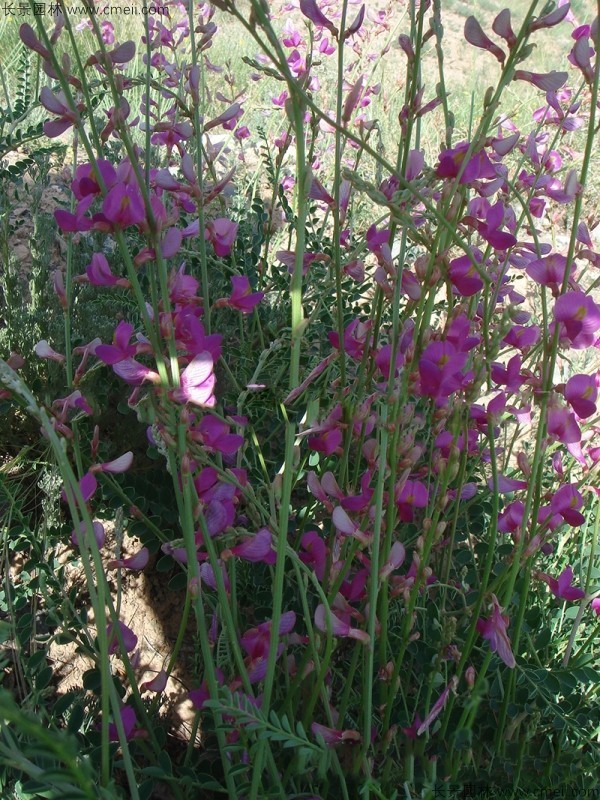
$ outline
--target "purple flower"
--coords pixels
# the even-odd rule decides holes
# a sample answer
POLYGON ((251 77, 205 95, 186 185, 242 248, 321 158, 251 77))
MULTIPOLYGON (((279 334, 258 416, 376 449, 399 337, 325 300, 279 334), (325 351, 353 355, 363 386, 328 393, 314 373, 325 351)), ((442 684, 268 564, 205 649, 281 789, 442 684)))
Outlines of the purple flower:
POLYGON ((600 327, 600 307, 594 302, 593 298, 580 291, 570 291, 560 296, 556 301, 554 309, 554 315, 557 322, 561 324, 566 338, 570 340, 571 346, 576 349, 582 349, 594 343, 594 335, 600 327))
POLYGON ((581 418, 587 418, 596 413, 596 402, 598 394, 598 388, 596 384, 596 377, 589 375, 579 374, 573 376, 567 381, 564 392, 564 396, 576 413, 581 418))
POLYGON ((135 186, 123 183, 117 183, 108 193, 103 201, 102 210, 104 216, 114 227, 125 228, 135 225, 139 225, 145 221, 145 211, 143 201, 139 189, 135 186))
POLYGON ((180 377, 180 386, 171 392, 171 398, 180 403, 191 403, 198 406, 211 408, 216 405, 216 399, 214 394, 215 380, 213 359, 210 353, 205 351, 196 356, 183 371, 180 377))
POLYGON ((72 126, 78 122, 78 113, 84 108, 83 104, 79 104, 76 111, 71 110, 67 104, 67 99, 65 95, 62 91, 55 96, 48 87, 43 87, 40 93, 40 102, 49 112, 59 115, 57 119, 45 122, 43 127, 45 135, 51 138, 58 137, 72 126))
POLYGON ((454 148, 442 151, 439 157, 439 162, 436 173, 440 178, 456 178, 462 169, 460 184, 468 184, 481 179, 492 179, 498 177, 495 168, 484 150, 472 154, 463 168, 463 163, 470 146, 470 142, 464 141, 457 144, 454 148))
MULTIPOLYGON (((273 538, 271 533, 268 528, 262 528, 252 537, 250 537, 240 544, 230 549, 229 553, 252 563, 261 562, 270 565, 276 564, 276 553, 273 547, 273 538)), ((227 551, 223 551, 221 555, 225 559, 227 551)))
POLYGON ((338 34, 338 30, 328 18, 322 13, 317 4, 316 0, 300 0, 300 9, 303 15, 313 22, 317 26, 325 28, 331 32, 333 36, 337 38, 338 34))
POLYGON ((573 578, 573 569, 568 565, 561 573, 557 580, 544 573, 538 571, 537 577, 547 583, 555 597, 569 601, 576 601, 585 597, 585 592, 581 589, 572 586, 573 578))
POLYGON ((149 552, 148 548, 144 547, 132 556, 122 559, 114 559, 110 561, 107 566, 108 569, 114 569, 118 567, 138 571, 144 570, 149 561, 149 552))
POLYGON ((133 331, 133 325, 122 320, 117 326, 114 333, 112 345, 106 345, 102 344, 97 346, 95 352, 96 357, 108 365, 113 365, 130 358, 136 354, 137 350, 136 346, 129 344, 133 331))
MULTIPOLYGON (((118 624, 123 640, 124 647, 126 652, 130 652, 134 650, 138 643, 138 639, 134 632, 127 626, 119 620, 118 624)), ((116 654, 119 650, 120 646, 115 628, 113 624, 110 624, 107 628, 106 634, 108 639, 108 651, 111 655, 116 654)))
POLYGON ((258 292, 252 293, 248 277, 246 276, 232 276, 231 279, 233 290, 229 298, 221 298, 215 302, 215 307, 219 308, 225 306, 238 310, 246 314, 251 313, 254 308, 260 303, 264 296, 264 292, 258 292))
POLYGON ((546 92, 556 92, 564 85, 568 78, 568 73, 553 71, 544 74, 531 72, 523 70, 516 70, 513 76, 513 80, 522 80, 530 83, 540 89, 546 92))
POLYGON ((469 256, 465 255, 455 259, 450 262, 448 270, 448 275, 456 292, 464 297, 469 297, 477 293, 483 288, 484 284, 469 256))
POLYGON ((489 39, 482 29, 480 24, 474 16, 469 16, 465 22, 464 31, 465 39, 474 46, 488 51, 493 54, 502 65, 506 57, 504 51, 489 39))
POLYGON ((507 633, 507 629, 509 622, 508 616, 502 616, 502 610, 496 597, 493 593, 492 596, 492 615, 487 619, 478 619, 476 624, 477 630, 483 638, 488 640, 491 650, 499 656, 509 668, 514 668, 516 664, 507 633))
POLYGON ((341 730, 333 729, 317 723, 311 723, 311 730, 313 735, 322 737, 326 745, 333 747, 346 742, 351 742, 356 743, 361 741, 361 734, 355 730, 341 730))
POLYGON ((416 731, 416 735, 419 736, 426 732, 432 723, 442 711, 448 699, 450 692, 455 690, 458 684, 458 678, 454 675, 449 684, 445 688, 438 699, 432 707, 429 713, 423 722, 418 727, 416 731))
POLYGON ((209 222, 206 227, 205 237, 213 246, 216 255, 220 257, 224 257, 229 255, 231 251, 237 235, 238 228, 238 224, 226 218, 217 218, 209 222))

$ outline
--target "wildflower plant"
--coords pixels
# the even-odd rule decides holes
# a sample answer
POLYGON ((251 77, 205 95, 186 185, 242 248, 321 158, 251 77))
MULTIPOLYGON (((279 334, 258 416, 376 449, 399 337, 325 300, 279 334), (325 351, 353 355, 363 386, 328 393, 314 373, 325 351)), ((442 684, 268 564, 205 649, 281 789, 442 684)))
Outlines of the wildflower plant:
MULTIPOLYGON (((421 797, 471 781, 532 792, 541 786, 584 787, 599 763, 590 742, 598 737, 597 672, 591 665, 591 644, 598 627, 598 371, 593 358, 600 344, 595 212, 586 203, 598 124, 598 19, 577 25, 568 4, 532 4, 516 19, 500 10, 487 32, 474 16, 465 20, 464 42, 498 65, 498 79, 474 105, 468 132, 459 132, 444 81, 442 3, 390 3, 382 9, 352 1, 249 2, 250 16, 229 0, 167 6, 170 14, 146 18, 141 44, 115 39, 115 31, 88 14, 95 49, 86 59, 70 14, 60 13, 53 27, 21 25, 21 41, 40 58, 49 83, 39 91, 49 139, 72 131, 76 143, 69 208, 56 208, 54 221, 68 241, 66 268, 52 282, 65 319, 63 353, 46 340, 0 361, 4 398, 34 417, 60 468, 74 559, 82 562, 93 620, 74 635, 94 663, 82 749, 95 760, 101 790, 135 798, 152 795, 154 778, 168 783, 174 797, 315 797, 421 797), (155 569, 178 570, 185 593, 179 635, 167 663, 153 681, 141 682, 135 621, 122 620, 107 573, 155 569), (200 666, 188 694, 203 741, 198 750, 193 736, 172 761, 164 756, 166 687, 193 616, 200 666), (209 56, 221 26, 234 20, 256 44, 249 80, 264 88, 278 129, 271 135, 252 121, 248 88, 209 56), (122 388, 120 407, 140 423, 145 446, 101 455, 111 432, 100 428, 85 383, 99 372, 122 388), (393 152, 379 146, 377 63, 392 53, 405 69, 393 152), (157 458, 172 507, 158 523, 126 491, 128 477, 147 456, 157 458), (83 290, 111 294, 122 310, 109 339, 73 331, 73 308, 83 290), (104 560, 106 499, 116 497, 142 541, 135 555, 104 560), (530 64, 536 34, 572 23, 573 44, 563 69, 540 73, 530 64), (24 359, 44 359, 64 371, 64 390, 50 402, 31 391, 19 375, 24 359), (270 208, 257 196, 246 204, 244 166, 255 140, 270 183, 270 208), (526 84, 540 94, 529 130, 520 130, 505 110, 507 93, 526 84), (138 81, 128 74, 139 46, 145 72, 139 109, 129 99, 138 81), (439 62, 436 85, 425 84, 421 63, 431 49, 439 62), (442 129, 433 160, 422 146, 433 118, 442 129), (79 273, 74 255, 88 236, 95 247, 79 273), (559 218, 568 234, 562 246, 548 231, 559 218), (565 381, 556 376, 562 359, 574 367, 565 381)), ((17 768, 43 784, 43 774, 23 758, 17 768)), ((62 762, 71 782, 76 771, 70 750, 62 762)), ((4 753, 12 742, 2 723, 4 753)))

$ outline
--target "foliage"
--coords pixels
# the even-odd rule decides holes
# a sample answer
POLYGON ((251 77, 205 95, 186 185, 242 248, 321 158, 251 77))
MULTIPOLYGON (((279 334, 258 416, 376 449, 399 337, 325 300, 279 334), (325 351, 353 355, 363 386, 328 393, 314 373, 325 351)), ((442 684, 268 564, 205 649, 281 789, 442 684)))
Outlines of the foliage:
POLYGON ((600 321, 592 171, 598 131, 598 21, 579 21, 564 2, 466 18, 460 43, 491 66, 485 96, 453 94, 445 72, 447 12, 439 2, 375 7, 349 1, 249 2, 250 15, 228 0, 146 17, 139 47, 102 15, 21 26, 17 76, 2 79, 6 105, 0 112, 0 158, 17 149, 24 155, 0 174, 3 327, 0 331, 0 515, 4 547, 0 616, 4 686, 0 693, 0 791, 15 797, 194 797, 297 798, 428 798, 485 789, 524 798, 560 788, 583 795, 598 770, 598 674, 592 654, 599 623, 598 360, 600 321), (142 570, 182 602, 178 634, 160 672, 145 683, 137 619, 123 619, 121 600, 142 570), (184 691, 197 714, 187 742, 172 741, 166 684, 185 657, 194 680, 184 691), (90 664, 77 689, 63 694, 51 647, 68 643, 90 664), (25 200, 32 218, 30 266, 12 254, 20 226, 13 209, 25 200), (534 46, 555 34, 567 62, 541 66, 534 46), (59 167, 69 172, 69 196, 57 191, 52 215, 45 206, 59 167), (25 152, 43 133, 51 143, 25 152))

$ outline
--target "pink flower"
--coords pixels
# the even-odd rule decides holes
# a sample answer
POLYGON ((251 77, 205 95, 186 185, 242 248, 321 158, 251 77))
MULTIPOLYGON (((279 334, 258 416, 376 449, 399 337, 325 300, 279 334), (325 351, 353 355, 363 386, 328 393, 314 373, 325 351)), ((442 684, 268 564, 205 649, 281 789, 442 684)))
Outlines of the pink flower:
POLYGON ((255 306, 259 304, 264 296, 264 292, 258 292, 252 293, 248 277, 246 276, 232 276, 231 279, 233 290, 229 298, 222 298, 216 301, 215 306, 217 308, 225 306, 238 310, 246 314, 251 313, 255 306))
POLYGON ((596 413, 596 402, 598 394, 598 390, 595 377, 583 374, 579 374, 571 377, 567 382, 564 392, 564 396, 576 413, 581 418, 587 418, 596 413))
POLYGON ((139 225, 145 221, 145 211, 142 197, 137 186, 121 183, 117 183, 108 193, 104 199, 102 209, 104 217, 115 227, 126 228, 135 225, 139 225))
POLYGON ((244 441, 243 437, 237 434, 230 433, 230 425, 225 422, 210 415, 207 415, 202 418, 201 423, 190 430, 190 438, 200 443, 210 452, 219 452, 225 455, 233 455, 242 445, 244 441))
MULTIPOLYGON (((134 650, 138 643, 138 639, 134 632, 127 626, 119 620, 118 624, 123 640, 124 647, 126 652, 130 652, 134 650)), ((111 655, 116 654, 119 650, 120 646, 114 625, 110 624, 107 628, 106 634, 108 639, 108 651, 111 655)))
POLYGON ((600 328, 600 307, 594 302, 593 298, 580 291, 570 291, 560 296, 556 301, 554 309, 554 315, 557 322, 561 324, 565 334, 575 349, 582 349, 593 344, 596 331, 600 328))
POLYGON ((537 577, 547 583, 555 597, 569 601, 574 601, 579 600, 585 597, 585 592, 581 589, 572 586, 573 578, 573 569, 568 565, 562 572, 557 579, 555 579, 546 574, 541 572, 537 573, 537 577))
POLYGON ((337 38, 338 34, 338 30, 333 24, 322 12, 318 6, 316 0, 300 0, 300 9, 303 14, 316 25, 320 27, 323 27, 330 31, 333 36, 337 38))
POLYGON ((465 255, 455 259, 450 262, 448 270, 448 275, 452 283, 456 293, 466 297, 472 296, 478 292, 483 288, 484 284, 469 256, 465 255))
POLYGON ((474 16, 469 16, 465 22, 464 31, 465 39, 474 46, 488 51, 493 54, 500 63, 503 64, 506 56, 503 50, 491 41, 482 29, 480 24, 474 16))
MULTIPOLYGON (((257 683, 265 678, 272 631, 272 622, 270 620, 246 632, 239 641, 248 655, 245 663, 248 670, 248 676, 251 683, 257 683)), ((278 637, 288 634, 293 630, 296 619, 295 613, 291 611, 282 614, 280 618, 278 637)), ((277 649, 277 657, 279 658, 284 648, 281 643, 277 649)))
MULTIPOLYGON (((145 738, 147 734, 146 730, 136 728, 137 718, 134 710, 130 705, 125 705, 120 711, 120 715, 125 735, 126 740, 130 740, 136 738, 145 738)), ((110 741, 118 741, 119 737, 116 724, 114 722, 109 724, 108 729, 110 741)))
POLYGON ((591 602, 591 608, 594 613, 598 616, 600 617, 600 597, 595 597, 591 602))
POLYGON ((490 649, 497 654, 509 668, 514 668, 516 664, 507 633, 507 629, 509 622, 508 616, 502 616, 502 610, 496 597, 493 593, 492 596, 492 605, 493 603, 492 615, 487 619, 478 619, 476 624, 477 630, 483 638, 487 639, 490 645, 490 649))
MULTIPOLYGON (((85 503, 89 501, 94 494, 98 486, 96 478, 91 472, 87 472, 79 481, 79 488, 85 503)), ((67 502, 67 495, 64 488, 61 492, 61 498, 63 502, 67 502)))
POLYGON ((135 355, 137 351, 136 346, 129 344, 133 331, 133 325, 122 320, 117 326, 114 333, 112 345, 106 345, 102 344, 97 346, 95 352, 96 357, 108 365, 114 365, 135 355))
POLYGON ((51 138, 58 137, 72 126, 77 123, 79 112, 83 110, 83 104, 78 104, 76 111, 71 110, 67 104, 67 99, 65 95, 62 91, 55 96, 48 87, 43 87, 40 93, 40 103, 49 111, 59 116, 58 119, 45 122, 43 127, 45 135, 51 138))
POLYGON ((547 430, 549 435, 560 441, 564 444, 572 444, 581 441, 581 431, 576 421, 573 413, 566 408, 553 404, 548 408, 547 425, 547 430))
POLYGON ((91 262, 86 268, 86 274, 87 278, 92 285, 100 287, 105 287, 118 285, 126 288, 130 286, 130 282, 126 279, 118 278, 113 274, 106 258, 102 253, 93 253, 91 262))
MULTIPOLYGON (((330 609, 326 610, 324 604, 319 604, 316 609, 314 617, 315 625, 321 632, 326 633, 328 628, 327 618, 328 620, 334 637, 344 637, 356 639, 364 644, 368 644, 370 640, 369 634, 365 631, 350 626, 349 622, 339 616, 330 609)), ((348 619, 349 615, 342 612, 338 612, 348 619)))
POLYGON ((168 676, 164 670, 161 670, 152 680, 142 683, 140 687, 140 692, 149 691, 157 692, 158 693, 163 691, 166 687, 168 676))
POLYGON ((171 392, 171 396, 176 402, 185 403, 191 403, 198 406, 211 408, 216 405, 216 399, 214 394, 215 380, 213 360, 211 354, 205 351, 196 356, 188 365, 180 376, 180 386, 171 392))
MULTIPOLYGON (((276 564, 276 553, 273 547, 273 538, 271 533, 268 528, 261 528, 254 536, 247 539, 242 543, 232 548, 229 553, 252 563, 261 562, 270 565, 276 564)), ((228 551, 223 551, 222 555, 223 559, 228 551)))
POLYGON ((217 218, 209 222, 206 227, 205 235, 205 239, 209 240, 213 246, 216 255, 220 257, 224 257, 230 254, 238 232, 238 224, 226 218, 217 218))
MULTIPOLYGON (((103 525, 98 521, 94 521, 92 525, 94 537, 100 550, 104 545, 105 539, 105 531, 103 525)), ((82 539, 85 535, 86 523, 82 521, 79 526, 79 531, 73 530, 71 534, 71 542, 79 547, 80 541, 80 536, 82 539)))
POLYGON ((110 561, 107 566, 108 569, 114 569, 118 567, 138 571, 144 570, 149 561, 149 551, 146 547, 142 547, 135 555, 122 559, 114 559, 110 561))
POLYGON ((455 690, 458 684, 458 678, 454 675, 450 682, 442 692, 437 700, 432 707, 429 713, 423 722, 417 727, 416 735, 419 736, 426 732, 434 720, 439 716, 445 705, 449 696, 450 692, 455 690))
POLYGON ((493 179, 497 177, 495 168, 484 150, 472 154, 463 169, 463 163, 470 146, 469 142, 464 141, 457 144, 454 148, 442 151, 439 157, 439 162, 436 172, 437 176, 444 178, 456 178, 462 169, 460 184, 468 184, 481 179, 493 179))
POLYGON ((568 78, 568 73, 564 72, 551 71, 551 72, 542 74, 529 72, 524 70, 516 70, 513 76, 513 80, 522 80, 530 83, 540 89, 546 92, 556 92, 565 84, 568 78))
POLYGON ((34 350, 35 354, 40 358, 45 358, 60 363, 64 362, 66 357, 64 355, 57 352, 52 348, 46 340, 42 340, 35 345, 34 350))
POLYGON ((311 731, 315 737, 321 736, 327 746, 333 747, 346 742, 356 743, 361 741, 361 734, 355 730, 339 730, 330 728, 317 723, 311 723, 311 731))

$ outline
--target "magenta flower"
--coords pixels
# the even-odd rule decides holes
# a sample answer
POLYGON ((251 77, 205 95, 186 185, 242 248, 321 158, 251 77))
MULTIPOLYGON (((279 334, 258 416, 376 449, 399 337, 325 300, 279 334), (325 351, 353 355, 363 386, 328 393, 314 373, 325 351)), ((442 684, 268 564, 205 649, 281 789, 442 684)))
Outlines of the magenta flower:
POLYGON ((499 62, 503 64, 506 57, 504 51, 493 42, 489 38, 484 32, 480 24, 474 16, 469 16, 465 22, 464 33, 465 39, 474 46, 486 50, 494 55, 499 62))
POLYGON ((447 341, 443 342, 436 341, 429 344, 423 352, 419 361, 420 386, 422 395, 434 398, 437 405, 445 405, 448 397, 461 388, 464 378, 461 371, 466 363, 467 355, 457 351, 453 344, 447 341))
POLYGON ((573 569, 568 565, 562 572, 556 580, 545 573, 538 572, 537 577, 547 583, 555 597, 569 601, 576 601, 585 597, 585 592, 581 589, 572 586, 573 580, 573 569))
POLYGON ((119 286, 126 288, 130 287, 130 282, 126 279, 116 277, 112 272, 105 256, 101 253, 93 253, 91 262, 86 268, 86 275, 88 280, 92 285, 100 287, 119 286))
POLYGON ((256 563, 261 562, 270 565, 274 565, 277 559, 276 552, 273 547, 273 538, 271 533, 268 528, 262 528, 252 537, 247 538, 244 542, 232 548, 228 551, 223 551, 221 555, 225 559, 228 553, 252 563, 256 563))
MULTIPOLYGON (((134 632, 127 626, 119 620, 118 624, 123 640, 124 647, 126 652, 130 652, 134 650, 138 643, 138 639, 134 632)), ((106 634, 108 639, 108 651, 111 655, 116 654, 119 650, 120 646, 114 624, 111 623, 107 628, 106 634)))
POLYGON ((333 36, 337 38, 338 34, 338 30, 328 18, 321 11, 317 4, 317 0, 300 0, 300 9, 303 15, 319 27, 325 28, 330 31, 333 36))
POLYGON ((503 342, 524 351, 535 345, 539 341, 541 334, 540 328, 535 325, 528 326, 514 325, 503 339, 503 342))
POLYGON ((578 490, 576 484, 563 484, 556 492, 552 498, 550 505, 551 512, 556 515, 560 515, 567 524, 575 527, 581 525, 585 522, 585 518, 579 510, 583 505, 583 498, 581 494, 578 490))
MULTIPOLYGON (((255 683, 265 678, 272 631, 272 624, 270 620, 244 633, 240 642, 248 657, 245 661, 250 682, 255 683)), ((288 634, 293 630, 297 616, 292 610, 281 615, 278 633, 278 637, 288 634)), ((281 657, 284 647, 281 643, 277 649, 277 658, 281 657)))
POLYGON ((454 259, 450 262, 448 270, 448 275, 456 293, 468 298, 483 289, 484 284, 470 257, 466 255, 454 259))
POLYGON ((458 684, 458 678, 454 675, 450 682, 441 693, 438 699, 434 704, 423 722, 417 727, 416 734, 418 737, 428 730, 433 721, 437 718, 443 709, 446 703, 451 691, 455 691, 458 684))
POLYGON ((201 423, 190 430, 190 438, 202 444, 208 452, 218 452, 229 456, 234 454, 242 445, 244 440, 241 435, 230 433, 230 424, 210 415, 207 415, 202 418, 201 423))
POLYGON ((180 377, 180 386, 171 392, 172 399, 180 403, 191 403, 202 407, 213 408, 216 404, 216 399, 214 394, 215 380, 213 360, 211 354, 205 351, 196 356, 183 371, 180 377))
POLYGON ((356 639, 364 644, 368 644, 370 640, 369 634, 365 631, 350 626, 348 620, 349 614, 342 614, 348 619, 343 619, 331 610, 326 611, 324 604, 319 604, 315 611, 314 620, 316 628, 325 634, 327 631, 327 618, 329 621, 332 631, 333 637, 343 637, 356 639))
POLYGON ((464 141, 457 144, 454 148, 442 151, 439 157, 439 162, 436 173, 440 178, 456 178, 462 169, 460 184, 469 184, 481 179, 495 179, 497 175, 495 168, 484 150, 472 154, 463 168, 463 163, 470 146, 469 142, 464 141))
MULTIPOLYGON (((567 268, 567 260, 564 256, 554 253, 546 257, 529 262, 525 270, 530 277, 540 285, 549 287, 556 298, 560 293, 560 287, 562 286, 567 268)), ((575 265, 572 261, 569 270, 569 276, 574 272, 575 265)))
POLYGON ((600 307, 594 302, 593 298, 580 291, 570 291, 557 298, 554 309, 554 315, 557 322, 561 324, 566 338, 570 340, 571 346, 576 349, 582 349, 594 343, 594 335, 600 328, 600 307))
POLYGON ((144 570, 149 562, 149 552, 148 548, 144 547, 132 556, 122 559, 112 559, 107 566, 108 569, 114 569, 118 567, 138 571, 144 570))
POLYGON ((216 255, 220 257, 225 257, 229 255, 231 251, 237 235, 238 228, 238 224, 226 218, 217 218, 209 222, 206 227, 205 233, 205 237, 213 246, 216 255))
POLYGON ((146 381, 156 384, 161 384, 161 379, 158 373, 143 365, 138 362, 133 358, 127 358, 112 365, 113 371, 124 381, 128 384, 134 386, 140 386, 146 381))
MULTIPOLYGON (((135 738, 144 738, 148 733, 142 729, 136 728, 137 718, 134 710, 131 706, 125 705, 120 711, 120 715, 125 735, 126 740, 129 741, 135 738)), ((114 722, 109 724, 108 729, 110 741, 118 741, 119 737, 116 724, 114 722)))
POLYGON ((507 633, 507 629, 509 622, 508 616, 502 616, 502 610, 496 597, 493 593, 492 596, 492 605, 493 603, 492 615, 486 620, 479 618, 476 624, 477 630, 483 638, 487 639, 490 645, 490 649, 497 654, 509 668, 514 668, 516 664, 507 633))
POLYGON ((133 326, 125 321, 121 321, 115 330, 113 337, 113 345, 107 345, 101 344, 96 347, 95 354, 100 360, 109 365, 113 365, 130 358, 135 355, 137 351, 137 346, 129 344, 133 331, 133 326))
POLYGON ((44 132, 49 138, 56 138, 77 123, 80 111, 85 107, 82 103, 78 104, 76 111, 71 110, 67 104, 67 99, 65 95, 62 91, 55 96, 48 87, 43 87, 40 93, 40 102, 49 112, 59 115, 57 119, 45 122, 43 126, 44 132))
POLYGON ((95 166, 89 163, 82 164, 77 167, 75 174, 75 178, 71 184, 71 189, 79 202, 90 195, 100 195, 102 191, 100 184, 100 177, 106 189, 110 189, 117 181, 117 174, 115 169, 110 161, 100 158, 97 162, 97 171, 95 166))
POLYGON ((530 83, 536 87, 546 92, 556 92, 565 84, 568 78, 568 73, 553 71, 544 74, 531 72, 523 70, 516 70, 513 76, 513 80, 522 80, 530 83))
POLYGON ((598 616, 600 617, 600 597, 595 597, 591 602, 591 608, 594 613, 598 616))
POLYGON ((346 742, 356 743, 361 741, 361 734, 355 730, 341 730, 333 729, 317 723, 311 723, 311 730, 313 735, 322 737, 326 745, 333 747, 346 742))
POLYGON ((312 567, 318 579, 322 581, 324 577, 327 557, 327 548, 324 541, 319 535, 317 531, 308 531, 303 536, 301 540, 301 547, 304 549, 299 553, 299 557, 302 562, 312 567))
POLYGON ((548 408, 547 423, 547 430, 549 435, 560 441, 564 444, 572 444, 581 441, 581 431, 573 413, 566 408, 553 404, 548 408))
POLYGON ((115 227, 126 228, 135 225, 139 225, 145 221, 145 211, 141 194, 136 186, 118 182, 108 193, 104 199, 102 209, 104 217, 115 227))
POLYGON ((587 418, 595 414, 597 409, 596 402, 598 395, 598 389, 595 376, 582 374, 572 376, 567 382, 564 391, 564 396, 576 413, 581 418, 587 418))
POLYGON ((407 480, 400 487, 396 486, 395 493, 395 501, 398 507, 399 516, 402 521, 411 522, 414 517, 413 508, 426 508, 429 501, 429 492, 425 484, 418 480, 407 480))
MULTIPOLYGON (((93 521, 92 526, 94 537, 99 549, 103 548, 105 541, 105 530, 103 525, 98 521, 93 521)), ((79 531, 74 529, 71 534, 71 542, 79 547, 80 541, 80 537, 83 538, 85 534, 86 527, 86 523, 82 521, 79 526, 79 531)))
POLYGON ((264 296, 264 292, 252 292, 249 281, 248 276, 232 276, 231 279, 233 290, 229 298, 221 298, 215 302, 215 307, 219 308, 225 306, 238 310, 246 314, 251 313, 254 308, 260 303, 264 296))

